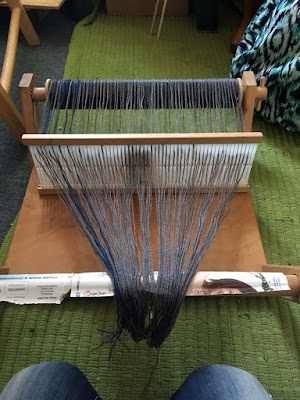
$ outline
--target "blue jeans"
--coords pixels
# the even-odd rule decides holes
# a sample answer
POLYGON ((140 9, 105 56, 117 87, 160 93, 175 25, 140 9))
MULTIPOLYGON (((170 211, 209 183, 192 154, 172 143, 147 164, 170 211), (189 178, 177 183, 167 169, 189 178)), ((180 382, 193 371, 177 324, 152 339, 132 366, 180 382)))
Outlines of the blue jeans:
MULTIPOLYGON (((101 400, 101 398, 90 384, 84 374, 76 367, 70 364, 63 362, 47 362, 26 368, 17 373, 8 383, 0 395, 0 400, 101 400)), ((170 399, 173 400, 249 400, 249 398, 257 400, 270 400, 270 396, 256 378, 249 373, 240 369, 223 365, 209 365, 200 368, 191 373, 182 385, 170 399)))

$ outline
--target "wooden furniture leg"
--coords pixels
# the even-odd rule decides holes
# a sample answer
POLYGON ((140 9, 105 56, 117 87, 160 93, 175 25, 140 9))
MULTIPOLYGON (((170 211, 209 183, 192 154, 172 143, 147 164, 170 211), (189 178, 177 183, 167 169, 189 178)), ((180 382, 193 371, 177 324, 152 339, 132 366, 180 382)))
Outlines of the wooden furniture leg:
POLYGON ((161 16, 159 26, 158 28, 157 39, 159 39, 161 31, 164 18, 166 8, 167 4, 167 0, 164 0, 161 16))
MULTIPOLYGON (((167 0, 163 0, 163 5, 160 20, 157 35, 157 39, 159 39, 161 31, 164 18, 166 8, 167 4, 167 0)), ((150 32, 150 34, 153 34, 154 27, 156 18, 157 16, 158 8, 160 0, 157 0, 156 3, 153 18, 151 27, 150 32)))
POLYGON ((151 28, 150 31, 151 36, 153 33, 155 22, 157 14, 158 8, 158 7, 160 0, 157 0, 156 3, 153 17, 152 22, 151 28))
POLYGON ((25 131, 23 119, 20 113, 11 99, 3 87, 0 82, 0 116, 4 121, 18 142, 22 143, 22 136, 25 131))
POLYGON ((29 18, 27 13, 22 4, 20 0, 7 0, 7 4, 11 10, 12 12, 16 9, 20 9, 21 14, 19 26, 27 42, 30 46, 36 46, 40 44, 40 41, 38 36, 29 18))
POLYGON ((21 135, 25 132, 23 118, 12 101, 9 96, 13 76, 18 40, 20 28, 21 29, 27 41, 30 46, 35 46, 40 44, 39 38, 20 0, 7 0, 7 3, 11 10, 11 20, 10 22, 6 50, 2 69, 0 83, 0 115, 11 131, 16 139, 21 143, 21 135))

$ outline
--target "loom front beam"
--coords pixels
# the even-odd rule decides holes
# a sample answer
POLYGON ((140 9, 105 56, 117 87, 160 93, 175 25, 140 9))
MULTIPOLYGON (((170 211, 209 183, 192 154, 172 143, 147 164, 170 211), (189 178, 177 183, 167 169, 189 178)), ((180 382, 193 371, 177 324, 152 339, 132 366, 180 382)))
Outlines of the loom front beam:
MULTIPOLYGON (((40 187, 41 197, 36 189, 40 184, 35 165, 33 169, 6 264, 7 268, 6 272, 10 274, 80 273, 104 271, 98 260, 61 201, 57 196, 50 196, 48 190, 40 187)), ((251 133, 254 107, 259 107, 262 100, 266 98, 267 90, 264 86, 264 78, 258 88, 253 72, 244 72, 242 78, 238 79, 246 132, 171 134, 125 134, 45 135, 38 134, 40 122, 38 102, 46 102, 50 81, 47 81, 45 88, 36 88, 32 74, 24 74, 20 86, 26 133, 23 137, 23 143, 30 146, 63 146, 67 145, 78 146, 124 145, 133 144, 157 145, 164 144, 228 145, 246 143, 257 145, 262 139, 262 133, 251 133)), ((235 194, 231 206, 231 211, 223 223, 211 246, 206 253, 197 271, 224 271, 283 272, 287 277, 291 292, 268 292, 264 295, 277 295, 286 297, 299 302, 299 279, 300 273, 298 267, 288 267, 267 265, 252 203, 249 192, 235 194)), ((155 220, 150 228, 155 231, 155 220)), ((158 251, 153 242, 153 252, 158 251)))

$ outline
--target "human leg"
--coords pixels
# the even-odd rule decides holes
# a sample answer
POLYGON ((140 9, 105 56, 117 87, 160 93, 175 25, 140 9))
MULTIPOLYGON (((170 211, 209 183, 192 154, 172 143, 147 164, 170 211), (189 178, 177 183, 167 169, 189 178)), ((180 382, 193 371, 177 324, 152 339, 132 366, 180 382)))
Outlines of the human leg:
POLYGON ((47 362, 31 366, 20 371, 12 377, 0 395, 0 400, 62 400, 102 400, 90 384, 84 374, 76 366, 63 362, 47 362))
POLYGON ((254 376, 247 372, 237 368, 224 365, 209 365, 200 368, 191 373, 180 387, 171 398, 171 400, 249 400, 249 398, 257 400, 270 400, 271 396, 266 391, 259 381, 254 376))

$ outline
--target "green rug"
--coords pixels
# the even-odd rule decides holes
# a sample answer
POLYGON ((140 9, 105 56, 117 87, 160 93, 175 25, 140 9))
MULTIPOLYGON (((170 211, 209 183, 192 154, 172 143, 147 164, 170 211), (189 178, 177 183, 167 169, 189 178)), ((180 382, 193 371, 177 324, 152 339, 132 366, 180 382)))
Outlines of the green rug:
MULTIPOLYGON (((243 368, 254 374, 272 395, 274 400, 295 400, 300 398, 300 306, 283 300, 260 298, 238 298, 208 299, 190 298, 185 301, 175 327, 159 351, 149 350, 144 343, 136 344, 126 335, 123 339, 124 346, 118 342, 109 361, 110 346, 105 346, 95 350, 102 336, 96 329, 111 330, 115 328, 116 317, 113 299, 69 299, 59 306, 17 306, 0 303, 0 390, 15 372, 28 365, 49 360, 63 360, 73 363, 83 370, 104 399, 168 399, 192 370, 207 363, 223 363, 243 368)), ((208 34, 197 32, 195 22, 189 18, 166 18, 159 42, 148 34, 152 19, 141 17, 110 17, 100 14, 91 25, 87 19, 76 26, 71 42, 65 73, 65 78, 190 78, 227 77, 231 58, 227 45, 229 36, 239 20, 234 7, 227 3, 220 3, 220 33, 208 34)), ((252 195, 268 263, 300 265, 300 212, 299 208, 300 190, 299 176, 300 144, 299 137, 257 119, 254 124, 254 130, 261 130, 265 135, 264 143, 260 146, 251 175, 252 195)), ((4 261, 8 248, 4 243, 0 252, 0 261, 4 261)))

